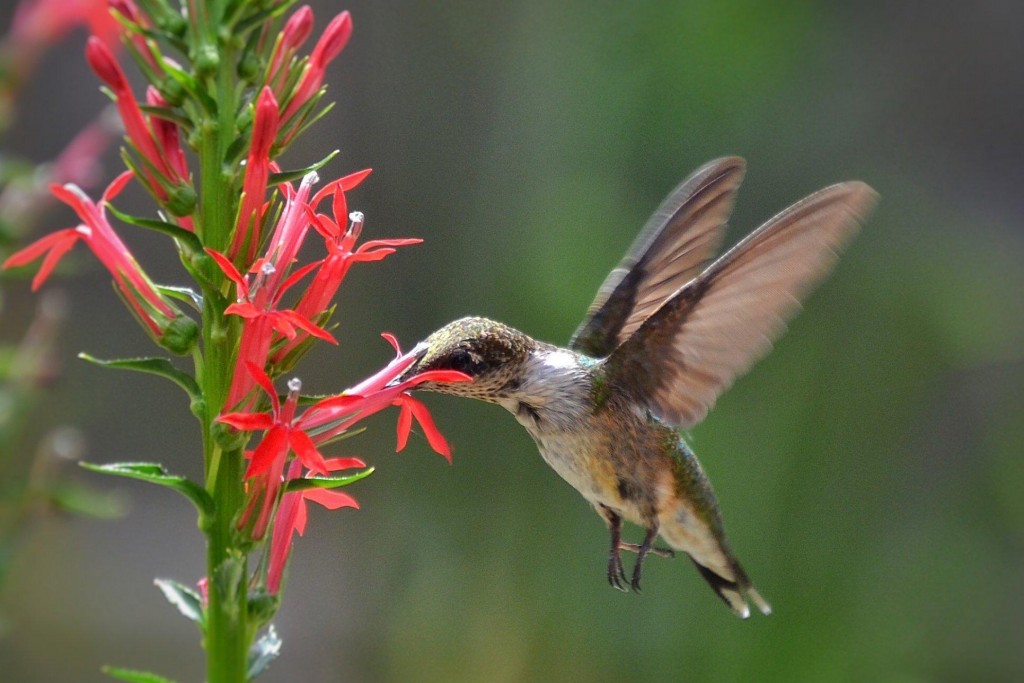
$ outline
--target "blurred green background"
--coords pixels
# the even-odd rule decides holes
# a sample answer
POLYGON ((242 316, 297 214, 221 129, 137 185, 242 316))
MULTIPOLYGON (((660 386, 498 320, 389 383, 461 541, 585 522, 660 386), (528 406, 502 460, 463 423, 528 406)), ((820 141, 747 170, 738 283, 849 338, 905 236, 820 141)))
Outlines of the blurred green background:
MULTIPOLYGON (((363 510, 316 511, 297 546, 278 629, 286 646, 265 681, 1024 681, 1024 193, 1024 12, 1018 2, 808 2, 776 1, 431 3, 355 1, 315 5, 319 28, 339 9, 352 9, 357 32, 331 72, 329 97, 340 104, 290 155, 298 165, 340 148, 328 177, 371 165, 376 173, 349 200, 368 215, 367 236, 422 236, 426 244, 353 271, 341 293, 341 345, 312 355, 298 370, 311 389, 331 392, 353 383, 391 358, 377 332, 392 331, 407 345, 454 318, 473 313, 501 319, 547 341, 565 342, 600 284, 664 194, 694 168, 717 155, 740 154, 750 163, 728 239, 734 241, 785 205, 833 181, 863 178, 883 196, 876 214, 774 351, 690 435, 718 493, 734 547, 776 614, 740 622, 723 606, 684 559, 649 561, 643 594, 618 594, 605 581, 607 530, 583 499, 546 467, 526 433, 500 408, 438 396, 425 397, 456 455, 450 468, 418 436, 403 454, 393 454, 395 414, 379 416, 340 453, 363 456, 379 471, 352 489, 363 510)), ((50 518, 35 525, 1 600, 10 630, 0 639, 0 672, 9 681, 101 681, 101 663, 151 669, 186 682, 203 679, 197 635, 151 585, 155 575, 191 583, 203 574, 203 551, 191 509, 169 492, 93 477, 91 483, 118 491, 130 505, 128 516, 111 523, 50 518)), ((180 394, 156 379, 106 372, 72 359, 82 349, 104 358, 150 353, 150 346, 82 251, 80 273, 64 282, 73 308, 64 346, 67 365, 37 427, 70 422, 85 430, 88 460, 155 459, 193 476, 200 470, 197 432, 180 394)), ((25 95, 11 149, 47 159, 105 104, 82 58, 80 34, 46 60, 25 95)), ((158 280, 182 283, 182 274, 160 238, 128 233, 141 261, 158 280)), ((32 302, 23 287, 8 294, 8 313, 27 312, 32 302)))

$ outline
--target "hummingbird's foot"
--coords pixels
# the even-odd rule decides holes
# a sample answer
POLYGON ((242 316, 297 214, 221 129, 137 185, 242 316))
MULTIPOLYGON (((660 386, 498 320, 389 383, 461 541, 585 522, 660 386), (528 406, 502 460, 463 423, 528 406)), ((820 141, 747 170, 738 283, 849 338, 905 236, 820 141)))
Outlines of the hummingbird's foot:
POLYGON ((599 511, 607 522, 611 533, 611 546, 608 563, 607 576, 610 585, 616 589, 624 592, 628 591, 624 569, 620 554, 621 540, 621 529, 622 521, 621 516, 605 506, 600 506, 599 511))
POLYGON ((628 588, 621 558, 618 552, 612 551, 609 558, 607 577, 610 585, 620 591, 628 592, 628 588))
POLYGON ((647 554, 653 550, 653 544, 658 532, 658 527, 656 523, 653 527, 648 528, 643 541, 637 551, 638 556, 635 564, 632 576, 631 585, 635 592, 641 592, 640 582, 642 574, 642 567, 647 554))
MULTIPOLYGON (((649 550, 650 553, 667 559, 671 559, 675 557, 675 551, 671 548, 652 546, 649 550)), ((636 553, 639 553, 641 546, 637 544, 621 541, 619 546, 621 549, 636 553)))

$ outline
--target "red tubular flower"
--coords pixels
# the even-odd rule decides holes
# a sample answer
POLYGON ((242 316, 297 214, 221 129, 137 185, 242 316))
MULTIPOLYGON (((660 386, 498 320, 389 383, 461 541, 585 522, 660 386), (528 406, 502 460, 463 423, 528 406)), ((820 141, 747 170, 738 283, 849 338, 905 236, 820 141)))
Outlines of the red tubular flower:
MULTIPOLYGON (((393 253, 397 247, 422 243, 421 239, 396 239, 371 241, 356 247, 363 223, 362 213, 354 212, 348 215, 345 192, 357 186, 371 173, 370 168, 346 176, 327 185, 314 196, 310 206, 317 206, 328 197, 332 197, 333 219, 323 214, 317 214, 309 207, 306 214, 313 226, 324 239, 328 254, 325 258, 317 263, 316 273, 295 307, 296 311, 307 320, 316 320, 329 309, 336 293, 349 269, 354 263, 380 260, 393 253), (352 220, 347 230, 340 227, 347 218, 352 220)), ((277 349, 272 359, 275 364, 281 362, 309 337, 301 333, 277 349)))
POLYGON ((268 276, 267 285, 271 292, 278 292, 305 238, 310 224, 307 209, 309 197, 312 187, 320 179, 314 171, 302 178, 297 191, 288 183, 280 186, 286 196, 285 206, 275 228, 268 245, 265 258, 274 268, 274 272, 268 276))
POLYGON ((151 30, 151 23, 148 18, 138 7, 133 0, 109 0, 109 8, 123 17, 123 21, 133 29, 126 32, 126 36, 136 54, 142 57, 152 69, 158 73, 162 70, 158 55, 145 36, 142 30, 151 30))
POLYGON ((411 396, 407 391, 424 382, 458 382, 471 381, 470 377, 460 372, 445 370, 436 370, 424 372, 404 381, 397 381, 405 371, 415 363, 419 347, 406 354, 401 354, 398 344, 392 335, 385 334, 381 335, 396 349, 396 358, 383 369, 336 398, 340 399, 349 398, 358 400, 349 402, 324 400, 308 409, 303 416, 303 423, 317 445, 336 439, 357 422, 391 405, 399 406, 410 413, 408 417, 399 417, 399 450, 405 447, 412 424, 411 417, 415 417, 425 432, 428 442, 433 449, 450 461, 451 453, 446 441, 437 429, 425 407, 411 396))
MULTIPOLYGON (((219 416, 218 421, 242 431, 261 431, 265 433, 258 446, 246 455, 251 459, 245 476, 250 483, 248 494, 249 502, 239 522, 239 528, 250 528, 253 539, 262 538, 267 529, 281 484, 281 478, 289 454, 294 453, 299 464, 314 473, 323 475, 328 473, 327 463, 308 434, 305 415, 295 417, 301 382, 295 378, 288 382, 289 391, 285 404, 281 405, 271 380, 261 368, 249 363, 245 369, 271 400, 271 413, 232 412, 219 416)), ((358 397, 346 397, 328 398, 315 405, 350 405, 358 402, 358 397)))
MULTIPOLYGON (((309 501, 315 502, 330 510, 346 507, 359 508, 357 501, 350 495, 334 490, 314 488, 299 492, 285 494, 282 498, 274 524, 270 547, 267 577, 267 589, 272 594, 278 593, 294 540, 294 534, 303 535, 305 530, 308 516, 305 503, 309 501)), ((365 467, 365 463, 357 458, 333 458, 325 461, 328 471, 334 472, 346 469, 365 467)), ((297 461, 293 461, 288 468, 287 480, 297 479, 302 476, 302 465, 297 461)))
POLYGON ((278 132, 279 120, 278 104, 270 88, 264 86, 256 102, 251 145, 246 164, 242 197, 233 240, 228 253, 233 261, 244 249, 246 263, 251 262, 260 241, 260 226, 262 225, 265 197, 271 164, 270 153, 278 132))
POLYGON ((174 126, 168 122, 154 123, 154 130, 163 126, 162 140, 156 131, 151 129, 136 100, 124 73, 110 49, 99 39, 94 36, 87 41, 86 52, 87 61, 99 77, 112 91, 129 140, 142 159, 143 166, 142 171, 147 188, 162 202, 166 203, 174 189, 187 184, 188 171, 184 167, 184 157, 180 152, 180 144, 177 151, 164 145, 177 143, 177 134, 172 135, 167 132, 166 126, 174 126))
MULTIPOLYGON (((425 381, 450 382, 471 381, 467 375, 453 371, 427 371, 405 381, 396 381, 415 361, 418 350, 402 355, 393 336, 384 334, 385 338, 394 346, 398 355, 388 366, 349 391, 320 400, 297 416, 297 406, 301 384, 296 378, 289 382, 289 393, 283 406, 280 402, 271 380, 261 368, 251 363, 246 363, 246 371, 270 398, 271 408, 268 413, 232 412, 220 415, 216 420, 242 431, 265 432, 256 449, 245 453, 250 462, 246 472, 248 502, 238 525, 240 529, 248 529, 253 539, 262 538, 270 522, 282 484, 282 477, 291 452, 297 456, 289 471, 300 472, 303 467, 314 473, 324 474, 331 469, 317 447, 336 438, 357 422, 391 405, 402 407, 398 430, 398 451, 406 445, 414 418, 420 424, 431 447, 451 462, 450 448, 424 406, 409 395, 408 390, 425 381)), ((311 498, 320 502, 341 500, 322 492, 310 494, 311 498)), ((286 550, 278 559, 282 568, 286 557, 286 550)))
POLYGON ((269 61, 265 83, 281 94, 280 88, 284 85, 280 81, 286 78, 288 70, 284 67, 290 63, 299 47, 306 41, 313 28, 313 14, 311 9, 308 5, 304 5, 292 14, 282 29, 275 44, 271 59, 269 61))
MULTIPOLYGON (((170 121, 153 116, 149 117, 154 134, 154 138, 159 150, 161 158, 165 160, 173 174, 180 179, 186 179, 189 175, 185 154, 181 145, 178 125, 170 121)), ((168 103, 153 86, 148 86, 147 91, 147 104, 156 107, 167 107, 168 103)))
POLYGON ((272 289, 268 282, 275 269, 271 263, 262 259, 255 264, 256 282, 252 287, 246 278, 242 276, 227 257, 211 249, 206 250, 229 279, 237 285, 238 301, 225 309, 226 314, 237 315, 245 319, 233 379, 226 403, 227 407, 235 407, 254 389, 253 376, 245 370, 248 364, 260 369, 265 366, 275 331, 287 339, 295 338, 299 330, 309 335, 337 344, 333 336, 293 310, 276 308, 281 295, 287 288, 272 289))
POLYGON ((335 17, 326 28, 312 53, 301 77, 282 115, 283 120, 288 121, 322 86, 326 68, 332 60, 338 56, 348 42, 353 30, 351 17, 348 11, 344 11, 335 17))
POLYGON ((33 290, 38 289, 52 272, 61 258, 80 240, 84 241, 111 274, 126 303, 153 338, 160 341, 177 320, 186 320, 156 288, 110 225, 105 214, 105 205, 120 192, 132 177, 132 172, 125 172, 113 181, 104 194, 99 205, 93 202, 76 185, 52 186, 51 190, 56 197, 73 208, 83 224, 44 237, 9 257, 2 266, 7 268, 25 265, 45 255, 41 266, 32 283, 33 290))

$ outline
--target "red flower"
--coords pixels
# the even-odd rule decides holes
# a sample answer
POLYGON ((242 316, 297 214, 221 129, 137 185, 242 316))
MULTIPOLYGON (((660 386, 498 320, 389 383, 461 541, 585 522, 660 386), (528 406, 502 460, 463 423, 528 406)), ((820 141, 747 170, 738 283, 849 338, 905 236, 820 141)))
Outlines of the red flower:
MULTIPOLYGON (((163 203, 168 203, 173 192, 183 186, 188 186, 188 173, 184 166, 184 157, 177 145, 177 134, 171 135, 167 129, 175 124, 154 119, 152 128, 141 110, 124 73, 110 49, 102 40, 93 36, 87 41, 86 54, 87 61, 99 77, 112 90, 129 141, 141 157, 142 165, 142 182, 163 203), (170 147, 173 143, 177 148, 170 147)), ((187 205, 174 213, 184 215, 191 211, 187 205)))
POLYGON ((109 0, 109 8, 121 15, 125 27, 124 36, 130 43, 133 52, 147 63, 149 67, 159 74, 163 70, 158 52, 150 41, 146 39, 146 34, 152 32, 152 24, 147 15, 140 10, 133 0, 109 0))
POLYGON ((268 65, 265 83, 276 91, 278 95, 282 94, 283 81, 287 79, 288 71, 285 67, 290 64, 297 50, 306 40, 312 31, 313 23, 313 14, 311 9, 308 5, 304 5, 291 16, 285 24, 277 38, 271 58, 268 65))
POLYGON ((103 195, 99 205, 93 202, 76 185, 52 186, 51 190, 56 197, 73 208, 83 224, 48 235, 10 256, 2 266, 7 268, 25 265, 43 256, 42 264, 32 283, 32 290, 38 289, 52 272, 61 258, 80 240, 84 241, 111 274, 118 289, 133 312, 154 339, 160 341, 173 323, 180 318, 184 318, 156 288, 114 231, 106 218, 105 205, 118 194, 132 178, 132 172, 125 172, 113 181, 103 195))
MULTIPOLYGON (((421 239, 406 239, 374 240, 355 247, 363 226, 363 215, 358 212, 348 213, 345 192, 359 185, 371 173, 370 168, 349 175, 328 184, 315 195, 310 206, 315 208, 328 197, 332 197, 333 219, 307 206, 307 218, 324 240, 328 255, 316 264, 316 273, 294 309, 307 320, 315 320, 327 312, 331 305, 335 295, 351 265, 355 263, 381 260, 395 251, 397 247, 422 243, 421 239), (352 220, 347 229, 341 227, 346 219, 352 220)), ((275 352, 271 362, 280 363, 308 337, 300 332, 294 339, 290 339, 275 352)))
POLYGON ((470 377, 462 373, 448 370, 436 370, 420 373, 410 379, 397 381, 402 374, 415 363, 420 347, 406 354, 402 354, 394 337, 386 333, 382 335, 396 350, 396 358, 379 372, 339 396, 358 398, 357 402, 331 404, 324 401, 310 408, 303 417, 305 427, 314 432, 313 439, 316 444, 325 443, 341 435, 357 422, 391 405, 402 406, 398 429, 398 451, 406 445, 414 417, 423 429, 429 444, 434 450, 450 461, 451 453, 447 443, 422 404, 412 398, 408 391, 421 383, 429 381, 444 382, 456 382, 471 381, 470 377))
POLYGON ((271 380, 261 368, 249 363, 245 368, 269 397, 272 405, 270 413, 246 413, 238 412, 221 415, 217 420, 241 431, 261 431, 265 433, 258 446, 246 455, 251 459, 244 478, 251 482, 249 490, 249 503, 239 523, 239 528, 247 528, 252 523, 252 538, 259 539, 265 534, 280 489, 282 473, 290 453, 295 453, 299 463, 314 473, 325 475, 328 471, 326 462, 305 430, 302 418, 295 415, 301 383, 295 378, 288 383, 289 391, 285 404, 281 405, 271 380), (253 524, 252 514, 257 510, 259 514, 253 524))
POLYGON ((265 197, 271 164, 270 153, 278 132, 279 120, 278 104, 270 88, 264 87, 256 102, 251 144, 246 164, 241 201, 233 239, 228 254, 234 261, 244 249, 246 263, 253 261, 261 236, 260 231, 263 220, 265 197))
MULTIPOLYGON (((295 532, 300 536, 304 534, 308 516, 305 503, 309 501, 315 502, 330 510, 346 507, 359 508, 357 501, 350 495, 336 490, 312 488, 304 491, 284 494, 278 509, 271 538, 267 576, 267 589, 272 594, 276 594, 279 590, 284 571, 290 554, 295 532)), ((332 472, 353 468, 365 468, 365 463, 357 458, 333 458, 325 461, 327 469, 332 472)), ((290 464, 287 476, 288 480, 300 478, 302 474, 302 466, 297 460, 290 464)))
MULTIPOLYGON (((245 364, 247 372, 271 399, 270 413, 231 412, 220 416, 218 421, 242 431, 261 431, 265 434, 255 449, 245 454, 251 461, 246 471, 248 504, 239 522, 239 528, 248 529, 254 539, 262 538, 268 527, 282 484, 282 478, 289 455, 295 453, 298 463, 314 473, 326 473, 328 464, 316 447, 337 438, 355 423, 391 405, 401 406, 403 411, 399 421, 399 450, 405 447, 414 417, 422 427, 432 448, 450 461, 450 449, 424 406, 409 395, 408 390, 425 381, 455 382, 471 380, 467 375, 452 371, 428 371, 401 382, 394 381, 416 361, 416 351, 397 356, 388 366, 349 391, 323 399, 296 415, 301 384, 297 379, 290 380, 288 397, 282 407, 271 381, 262 369, 250 363, 245 364)), ((384 335, 387 340, 398 350, 397 344, 391 335, 384 335)))
MULTIPOLYGON (((291 123, 291 119, 320 89, 323 83, 326 68, 332 60, 338 56, 347 43, 352 33, 352 21, 349 12, 345 11, 338 15, 329 23, 310 56, 298 83, 292 92, 282 114, 282 120, 291 123)), ((290 138, 300 127, 296 124, 289 133, 290 138)))
POLYGON ((254 265, 256 280, 251 287, 227 257, 211 249, 206 250, 229 279, 237 285, 238 301, 225 308, 225 314, 238 315, 245 320, 231 386, 226 403, 226 407, 235 407, 246 397, 254 386, 252 373, 245 370, 250 365, 263 371, 276 331, 287 339, 294 339, 298 330, 331 343, 338 343, 332 335, 291 309, 276 309, 280 296, 288 287, 282 288, 276 294, 267 282, 276 269, 269 261, 261 260, 254 265))

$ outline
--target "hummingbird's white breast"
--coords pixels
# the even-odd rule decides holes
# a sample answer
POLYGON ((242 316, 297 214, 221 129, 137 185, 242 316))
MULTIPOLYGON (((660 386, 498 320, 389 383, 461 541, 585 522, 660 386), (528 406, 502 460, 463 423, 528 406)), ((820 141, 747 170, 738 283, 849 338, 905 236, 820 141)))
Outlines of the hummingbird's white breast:
MULTIPOLYGON (((525 363, 517 388, 499 400, 500 404, 512 413, 534 439, 543 458, 559 475, 594 505, 604 504, 619 508, 622 501, 609 499, 609 479, 614 479, 609 460, 601 457, 608 448, 608 434, 594 425, 592 391, 593 387, 592 360, 568 350, 553 347, 535 351, 525 363)), ((631 520, 636 516, 631 509, 622 511, 631 520)))

